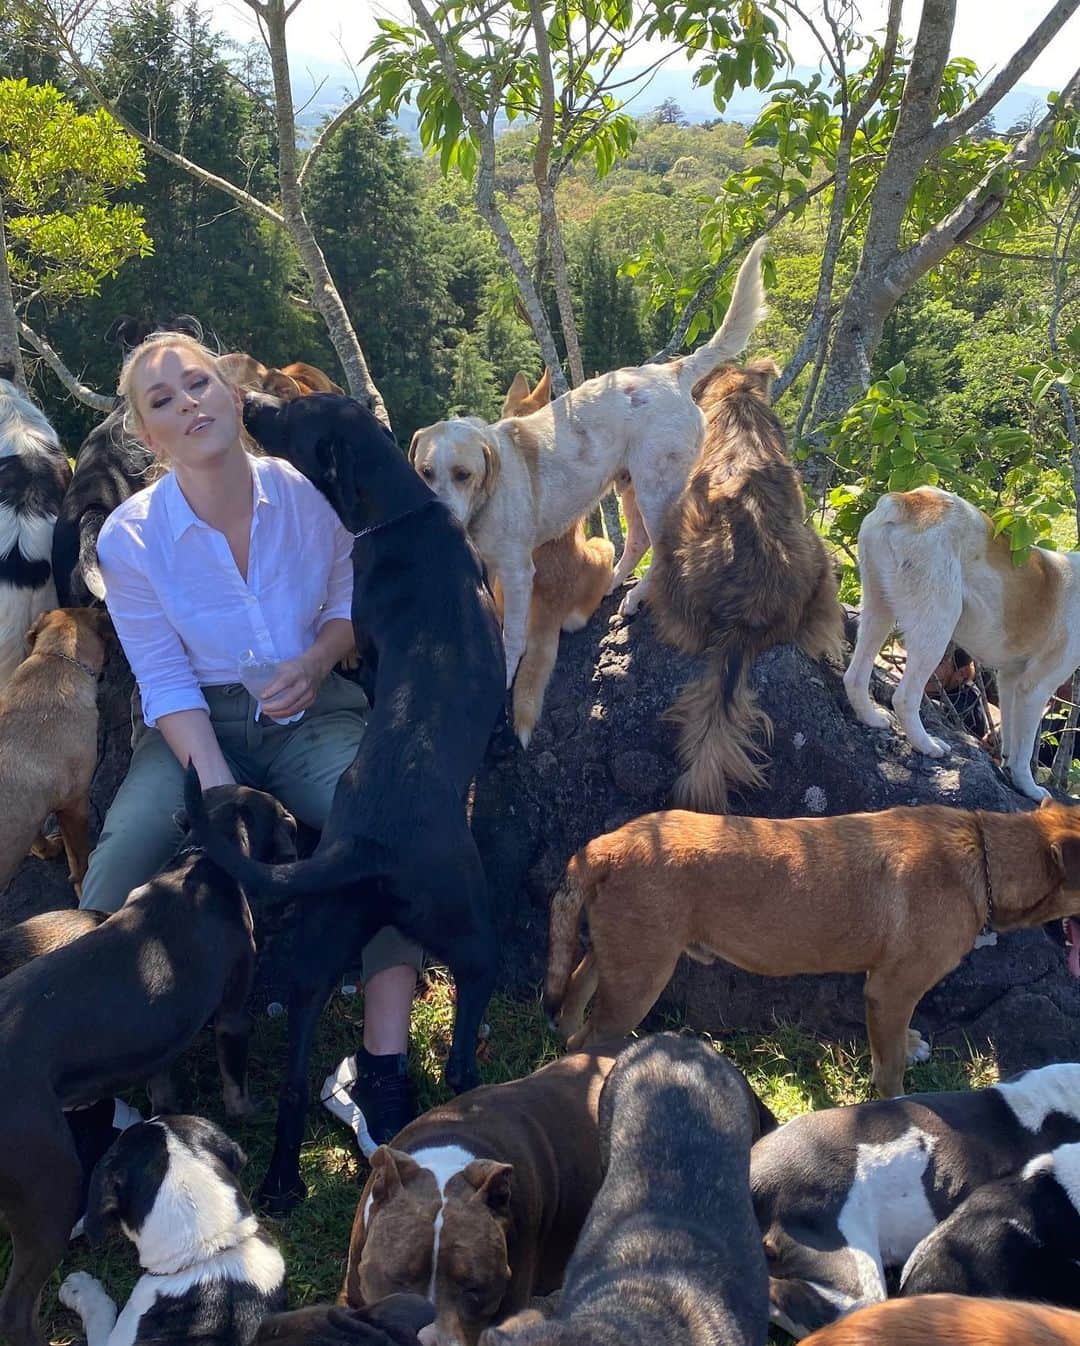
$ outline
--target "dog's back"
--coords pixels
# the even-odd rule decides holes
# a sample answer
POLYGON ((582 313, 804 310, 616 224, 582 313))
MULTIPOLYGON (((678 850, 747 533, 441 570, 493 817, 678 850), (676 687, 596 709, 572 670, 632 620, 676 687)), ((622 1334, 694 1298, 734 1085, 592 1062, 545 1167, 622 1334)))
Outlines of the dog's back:
POLYGON ((567 1271, 560 1303, 552 1318, 539 1324, 528 1314, 484 1335, 485 1346, 511 1342, 584 1346, 678 1343, 682 1346, 748 1346, 765 1341, 767 1328, 767 1276, 762 1246, 749 1197, 748 1164, 754 1121, 750 1099, 734 1068, 701 1040, 662 1034, 640 1040, 621 1054, 600 1096, 600 1125, 608 1170, 567 1271))
POLYGON ((1080 1313, 1033 1304, 965 1298, 953 1295, 933 1295, 904 1300, 893 1300, 866 1308, 805 1338, 806 1346, 895 1346, 1016 1346, 1080 1346, 1080 1313))

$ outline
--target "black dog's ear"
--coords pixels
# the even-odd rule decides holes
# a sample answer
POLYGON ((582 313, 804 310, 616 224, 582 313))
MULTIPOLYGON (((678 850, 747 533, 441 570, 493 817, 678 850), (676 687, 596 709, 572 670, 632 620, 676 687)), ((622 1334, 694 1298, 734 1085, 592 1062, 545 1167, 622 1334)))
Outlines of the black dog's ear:
POLYGON ((241 1146, 230 1137, 218 1126, 206 1121, 199 1137, 199 1144, 222 1162, 233 1175, 238 1175, 247 1162, 247 1156, 241 1146))
POLYGON ((106 341, 113 342, 127 348, 133 348, 142 343, 151 330, 148 324, 128 314, 119 314, 107 330, 105 336, 106 341))
POLYGON ((203 325, 197 317, 189 314, 180 314, 171 319, 167 325, 170 330, 187 335, 200 342, 204 340, 204 332, 203 325))
POLYGON ((110 1230, 118 1226, 120 1221, 120 1186, 118 1176, 111 1162, 111 1149, 99 1160, 92 1173, 88 1191, 87 1204, 84 1220, 84 1231, 91 1246, 99 1246, 103 1242, 110 1230))
POLYGON ((276 819, 273 839, 274 851, 280 861, 296 860, 298 856, 297 845, 297 823, 290 813, 283 809, 276 819))

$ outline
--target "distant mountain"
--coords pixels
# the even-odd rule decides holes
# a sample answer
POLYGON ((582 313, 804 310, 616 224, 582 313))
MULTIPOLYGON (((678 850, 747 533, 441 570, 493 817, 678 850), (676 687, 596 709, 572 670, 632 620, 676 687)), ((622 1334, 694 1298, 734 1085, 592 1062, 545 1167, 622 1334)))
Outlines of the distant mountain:
MULTIPOLYGON (((709 88, 695 88, 691 70, 685 66, 678 67, 674 64, 656 72, 645 87, 625 104, 633 116, 645 116, 670 97, 679 105, 688 121, 695 124, 721 116, 726 120, 748 124, 754 121, 767 100, 767 94, 751 89, 737 92, 722 111, 717 109, 709 88)), ((356 79, 342 63, 301 57, 293 65, 293 97, 298 110, 298 126, 310 136, 323 120, 338 110, 356 92, 356 79)), ((1033 103, 1044 108, 1049 88, 1019 83, 998 104, 993 113, 996 127, 1002 131, 1026 116, 1033 103)), ((405 105, 396 120, 401 132, 416 145, 418 117, 415 108, 405 105)), ((815 71, 812 67, 796 66, 793 72, 796 78, 807 80, 815 71)))

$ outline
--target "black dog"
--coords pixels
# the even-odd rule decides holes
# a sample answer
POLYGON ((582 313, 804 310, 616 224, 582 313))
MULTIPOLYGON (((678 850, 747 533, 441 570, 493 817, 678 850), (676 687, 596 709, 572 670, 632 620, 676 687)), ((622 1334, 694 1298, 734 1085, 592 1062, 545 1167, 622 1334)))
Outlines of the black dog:
POLYGON ((97 537, 106 518, 120 503, 147 484, 149 470, 154 460, 150 450, 123 432, 124 405, 115 408, 85 439, 79 450, 71 483, 61 502, 52 541, 52 566, 60 606, 87 606, 105 595, 97 559, 97 537))
POLYGON ((192 1346, 213 1343, 249 1346, 266 1314, 285 1308, 284 1259, 255 1219, 236 1178, 246 1160, 243 1150, 216 1125, 196 1115, 154 1118, 127 1129, 95 1168, 88 1198, 86 1234, 97 1245, 111 1227, 120 1227, 136 1247, 144 1273, 118 1318, 117 1307, 100 1281, 82 1270, 69 1275, 60 1287, 60 1301, 80 1315, 89 1346, 109 1346, 110 1341, 122 1341, 129 1346, 192 1346))
POLYGON ((1080 1309, 1080 1144, 1072 1143, 1032 1159, 1019 1176, 983 1184, 914 1249, 902 1273, 900 1295, 943 1293, 1032 1300, 1080 1309))
POLYGON ((320 898, 299 904, 289 1008, 289 1066, 278 1115, 277 1143, 261 1196, 278 1212, 305 1195, 298 1160, 308 1096, 307 1071, 313 1025, 342 972, 381 926, 391 923, 449 965, 457 987, 456 1019, 445 1078, 458 1092, 478 1084, 474 1045, 496 972, 496 935, 483 869, 466 817, 466 795, 504 701, 504 657, 497 618, 476 554, 459 525, 409 465, 391 435, 365 407, 341 395, 320 394, 287 403, 252 395, 245 405, 245 426, 268 452, 287 458, 324 493, 346 527, 355 533, 353 615, 358 647, 374 673, 373 708, 355 759, 341 776, 319 844, 311 858, 291 865, 256 866, 215 836, 202 819, 197 777, 189 770, 185 795, 193 833, 209 854, 247 885, 280 899, 318 892, 320 898))
POLYGON ((664 1034, 644 1038, 622 1052, 604 1085, 599 1102, 600 1145, 607 1173, 568 1265, 558 1305, 549 1318, 529 1309, 482 1333, 479 1346, 727 1346, 764 1346, 768 1324, 767 1272, 749 1189, 749 1154, 758 1119, 746 1081, 714 1049, 698 1039, 664 1034))
MULTIPOLYGON (((132 893, 123 907, 96 929, 8 974, 0 983, 0 1171, 0 1210, 11 1232, 14 1258, 0 1301, 0 1339, 10 1346, 41 1346, 36 1304, 42 1287, 59 1262, 80 1209, 81 1166, 63 1110, 96 1100, 164 1071, 213 1017, 227 1112, 239 1116, 247 1109, 246 1074, 249 1021, 245 1009, 255 961, 251 913, 237 885, 195 847, 187 846, 160 875, 132 893)), ((208 792, 206 803, 213 821, 255 857, 270 859, 295 855, 295 823, 274 799, 258 791, 228 785, 208 792)))
POLYGON ((434 1319, 434 1311, 429 1301, 415 1294, 395 1294, 360 1309, 353 1309, 338 1305, 317 1305, 294 1311, 272 1315, 264 1319, 256 1339, 256 1346, 417 1346, 417 1334, 434 1319))

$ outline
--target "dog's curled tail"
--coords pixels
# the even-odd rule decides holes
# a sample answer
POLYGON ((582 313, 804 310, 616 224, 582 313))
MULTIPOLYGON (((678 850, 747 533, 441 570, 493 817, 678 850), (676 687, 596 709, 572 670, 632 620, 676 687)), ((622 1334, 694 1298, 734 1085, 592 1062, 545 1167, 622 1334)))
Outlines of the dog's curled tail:
POLYGON ((598 867, 590 863, 589 851, 594 842, 574 855, 569 862, 562 880, 551 901, 549 917, 549 945, 543 1004, 546 1015, 552 1023, 557 1020, 565 998, 571 973, 577 961, 581 911, 606 871, 606 865, 598 867))
POLYGON ((681 387, 689 396, 696 384, 718 366, 740 354, 746 347, 755 328, 765 317, 767 310, 761 267, 767 239, 762 237, 753 246, 739 269, 728 308, 722 324, 707 344, 682 359, 679 380, 681 387))
POLYGON ((708 649, 706 673, 685 688, 664 716, 679 725, 678 757, 685 769, 674 785, 673 798, 677 805, 701 811, 726 812, 729 788, 742 786, 760 790, 766 782, 763 767, 768 758, 760 740, 771 741, 772 723, 747 684, 746 672, 758 651, 743 633, 732 629, 715 640, 708 649))
POLYGON ((91 596, 104 601, 105 593, 105 585, 100 569, 97 553, 97 538, 107 515, 102 511, 88 511, 82 517, 79 524, 79 553, 78 568, 86 589, 91 596))

